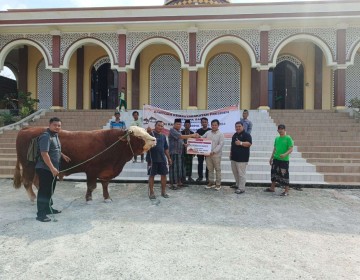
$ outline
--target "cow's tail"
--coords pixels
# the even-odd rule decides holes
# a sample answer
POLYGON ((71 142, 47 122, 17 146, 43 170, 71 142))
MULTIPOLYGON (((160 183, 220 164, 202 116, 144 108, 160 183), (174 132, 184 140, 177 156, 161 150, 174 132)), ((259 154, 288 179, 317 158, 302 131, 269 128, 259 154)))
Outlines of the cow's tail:
POLYGON ((20 163, 19 159, 17 159, 16 166, 14 171, 13 184, 14 188, 19 189, 21 186, 22 181, 22 177, 20 167, 20 163))

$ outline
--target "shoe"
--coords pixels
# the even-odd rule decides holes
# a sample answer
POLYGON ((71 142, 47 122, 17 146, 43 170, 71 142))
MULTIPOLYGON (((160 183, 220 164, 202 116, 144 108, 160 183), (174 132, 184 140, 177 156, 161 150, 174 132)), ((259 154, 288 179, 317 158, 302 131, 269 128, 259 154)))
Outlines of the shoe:
POLYGON ((171 185, 170 184, 169 189, 174 190, 178 190, 178 187, 171 185))
POLYGON ((155 194, 151 194, 150 196, 149 194, 149 199, 152 200, 156 199, 156 198, 155 194))
POLYGON ((195 181, 193 178, 189 177, 188 180, 189 183, 194 183, 195 181))
POLYGON ((47 211, 46 213, 47 215, 52 214, 59 214, 63 211, 57 210, 52 208, 52 209, 47 211))
POLYGON ((134 160, 133 159, 133 163, 136 163, 138 161, 134 160))
POLYGON ((294 187, 293 189, 297 190, 298 191, 302 191, 304 190, 300 187, 294 187))
POLYGON ((186 184, 182 184, 177 186, 179 187, 177 188, 180 188, 184 187, 185 188, 190 186, 186 184))
POLYGON ((46 216, 41 216, 43 217, 36 217, 36 221, 37 220, 41 222, 49 222, 52 220, 50 218, 46 216))
POLYGON ((288 196, 290 194, 287 192, 283 192, 279 195, 282 196, 288 196))
POLYGON ((204 179, 202 178, 198 178, 197 177, 196 182, 200 182, 204 179))
POLYGON ((161 194, 161 196, 165 198, 169 198, 169 195, 165 193, 166 194, 161 194))
POLYGON ((221 189, 221 185, 216 185, 215 188, 216 191, 219 191, 221 189))
POLYGON ((236 184, 229 187, 231 188, 235 188, 236 190, 237 186, 236 184))
POLYGON ((238 189, 234 192, 237 194, 242 194, 246 192, 243 190, 238 189))
POLYGON ((275 192, 275 190, 271 190, 270 188, 266 188, 265 190, 264 188, 264 192, 275 192))
POLYGON ((206 189, 210 189, 214 187, 214 185, 216 184, 212 183, 209 182, 205 187, 206 189))

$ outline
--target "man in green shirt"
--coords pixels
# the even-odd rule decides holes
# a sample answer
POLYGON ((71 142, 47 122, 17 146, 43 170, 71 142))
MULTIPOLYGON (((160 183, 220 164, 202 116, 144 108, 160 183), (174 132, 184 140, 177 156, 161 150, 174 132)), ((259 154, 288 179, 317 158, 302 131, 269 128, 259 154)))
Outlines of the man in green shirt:
POLYGON ((294 142, 290 135, 286 135, 286 129, 284 124, 278 125, 278 130, 279 136, 275 139, 273 152, 269 162, 271 166, 271 179, 272 183, 270 187, 265 189, 264 191, 269 192, 275 192, 276 183, 277 183, 285 188, 284 192, 281 193, 281 196, 288 196, 289 192, 289 155, 293 150, 294 142))

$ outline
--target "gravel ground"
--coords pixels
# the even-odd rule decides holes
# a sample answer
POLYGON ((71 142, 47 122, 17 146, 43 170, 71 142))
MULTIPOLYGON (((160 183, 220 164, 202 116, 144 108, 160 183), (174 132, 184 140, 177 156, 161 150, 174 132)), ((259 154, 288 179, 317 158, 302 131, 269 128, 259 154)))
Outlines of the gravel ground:
MULTIPOLYGON (((154 202, 147 199, 147 184, 135 184, 111 183, 110 188, 113 203, 103 203, 100 185, 94 192, 92 205, 86 205, 84 198, 86 186, 83 182, 59 181, 54 198, 54 208, 62 210, 62 214, 56 215, 57 222, 42 223, 35 220, 36 206, 30 203, 24 189, 18 190, 12 189, 12 180, 0 180, 0 279, 205 279, 360 279, 360 190, 306 189, 302 192, 292 191, 289 197, 279 197, 280 189, 276 194, 264 193, 263 188, 251 187, 242 195, 237 195, 227 186, 220 191, 206 190, 201 186, 193 186, 175 191, 169 190, 170 199, 159 197, 154 202)), ((161 194, 158 185, 155 194, 161 194)))

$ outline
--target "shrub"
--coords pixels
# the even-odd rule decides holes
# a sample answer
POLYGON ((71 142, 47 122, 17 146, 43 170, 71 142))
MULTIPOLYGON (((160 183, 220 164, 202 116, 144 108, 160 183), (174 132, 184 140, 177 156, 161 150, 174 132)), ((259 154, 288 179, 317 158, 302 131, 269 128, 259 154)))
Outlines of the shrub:
POLYGON ((349 102, 351 108, 356 108, 360 109, 360 98, 356 98, 358 97, 351 99, 349 102))

